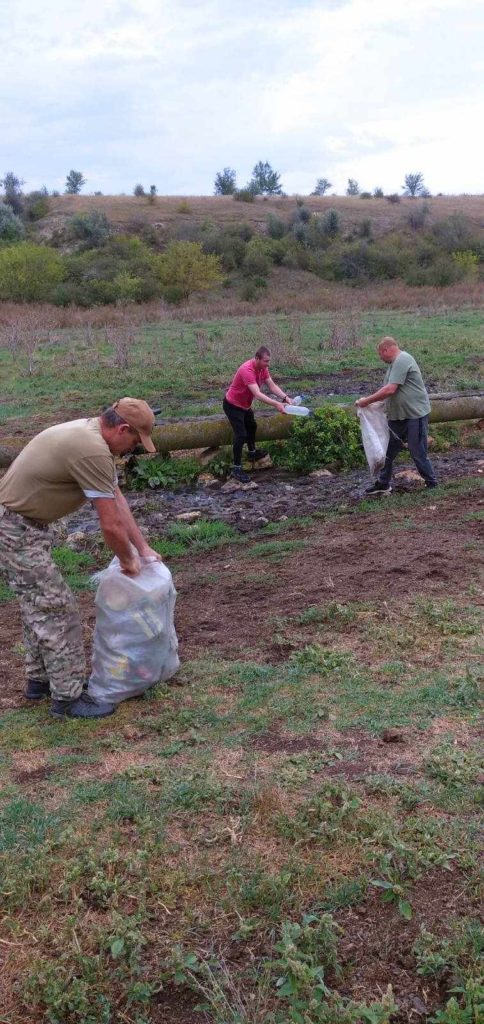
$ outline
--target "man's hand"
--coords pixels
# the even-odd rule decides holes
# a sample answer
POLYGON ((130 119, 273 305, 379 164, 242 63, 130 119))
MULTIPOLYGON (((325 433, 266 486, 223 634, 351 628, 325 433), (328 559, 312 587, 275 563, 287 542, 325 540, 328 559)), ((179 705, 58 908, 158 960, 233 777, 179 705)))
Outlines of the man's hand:
POLYGON ((282 403, 275 403, 275 408, 276 408, 278 412, 285 414, 285 408, 284 403, 280 402, 282 403))
POLYGON ((355 405, 360 408, 362 408, 366 407, 369 403, 369 402, 368 398, 361 398, 357 400, 356 399, 355 405))
POLYGON ((125 574, 131 577, 137 576, 140 572, 141 567, 139 558, 137 555, 129 558, 120 559, 120 563, 121 571, 125 574))
POLYGON ((145 559, 149 559, 152 561, 156 561, 161 562, 162 558, 160 554, 156 551, 147 545, 139 552, 141 558, 145 559))

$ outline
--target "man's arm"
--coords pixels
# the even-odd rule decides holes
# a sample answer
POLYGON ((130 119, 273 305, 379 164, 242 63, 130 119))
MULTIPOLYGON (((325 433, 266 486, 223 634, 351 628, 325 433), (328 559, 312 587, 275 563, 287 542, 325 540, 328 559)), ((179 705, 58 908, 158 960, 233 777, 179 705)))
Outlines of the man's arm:
POLYGON ((355 403, 357 407, 363 408, 375 402, 384 400, 394 394, 398 389, 399 385, 395 383, 390 384, 386 384, 370 396, 358 399, 355 403))
POLYGON ((138 574, 140 570, 139 558, 133 554, 131 543, 121 515, 118 501, 114 498, 93 498, 92 503, 98 515, 101 528, 106 545, 116 554, 120 562, 122 571, 129 575, 134 576, 138 574))
POLYGON ((115 499, 119 512, 120 517, 130 542, 136 549, 140 557, 147 558, 156 558, 156 560, 161 561, 161 556, 150 547, 138 526, 134 518, 127 502, 119 487, 115 487, 115 499))
POLYGON ((265 380, 271 392, 280 398, 287 404, 290 404, 290 400, 286 393, 274 382, 270 376, 265 380))
POLYGON ((138 574, 140 570, 139 557, 153 557, 160 561, 160 556, 150 548, 134 520, 126 501, 119 488, 115 488, 115 498, 101 498, 91 499, 98 515, 102 532, 107 546, 118 556, 122 571, 128 575, 134 576, 138 574), (133 554, 133 546, 137 549, 138 555, 133 554))
POLYGON ((284 407, 283 403, 271 398, 263 393, 260 389, 257 384, 250 383, 248 386, 250 390, 254 397, 276 408, 280 412, 284 413, 284 407))

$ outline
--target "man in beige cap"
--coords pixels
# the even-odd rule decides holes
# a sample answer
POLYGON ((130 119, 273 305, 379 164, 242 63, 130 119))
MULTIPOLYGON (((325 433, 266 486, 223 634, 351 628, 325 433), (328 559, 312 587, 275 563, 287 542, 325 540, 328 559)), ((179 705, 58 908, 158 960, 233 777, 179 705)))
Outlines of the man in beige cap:
POLYGON ((73 595, 51 557, 52 536, 49 524, 75 511, 87 500, 91 501, 98 515, 105 543, 118 556, 123 573, 134 577, 140 570, 140 557, 160 557, 149 546, 135 522, 129 507, 118 486, 114 459, 133 450, 140 442, 150 454, 156 451, 150 436, 154 423, 154 414, 146 402, 125 396, 97 417, 59 424, 42 431, 22 450, 0 482, 0 570, 19 599, 23 621, 27 682, 25 696, 33 700, 52 695, 51 713, 56 717, 97 718, 113 713, 114 705, 98 703, 82 690, 86 673, 80 619, 73 595))

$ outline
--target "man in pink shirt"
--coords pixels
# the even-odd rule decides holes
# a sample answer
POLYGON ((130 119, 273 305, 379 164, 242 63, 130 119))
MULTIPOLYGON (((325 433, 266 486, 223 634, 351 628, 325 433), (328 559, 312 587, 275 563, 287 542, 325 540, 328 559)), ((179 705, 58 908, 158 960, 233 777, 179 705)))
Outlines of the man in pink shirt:
POLYGON ((241 482, 249 482, 249 477, 243 470, 241 465, 243 444, 247 442, 249 459, 256 461, 264 457, 264 453, 255 449, 255 438, 257 426, 251 407, 254 397, 274 407, 280 412, 284 413, 284 404, 290 404, 291 400, 273 381, 269 372, 270 350, 262 345, 257 351, 254 358, 245 362, 239 367, 225 396, 223 404, 224 411, 232 427, 234 434, 233 454, 234 462, 231 475, 241 482), (280 401, 265 395, 260 388, 265 382, 280 401))

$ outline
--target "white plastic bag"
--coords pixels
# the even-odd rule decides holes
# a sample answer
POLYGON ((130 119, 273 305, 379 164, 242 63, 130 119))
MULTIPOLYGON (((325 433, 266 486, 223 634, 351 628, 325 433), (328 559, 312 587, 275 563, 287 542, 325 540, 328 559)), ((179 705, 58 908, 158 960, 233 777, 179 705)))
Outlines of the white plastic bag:
POLYGON ((371 473, 375 477, 384 464, 389 438, 389 432, 388 421, 384 409, 385 404, 383 400, 363 408, 357 407, 357 413, 359 418, 362 437, 362 442, 371 473))
POLYGON ((89 681, 88 692, 97 699, 115 703, 140 694, 158 682, 166 680, 175 674, 179 666, 177 637, 174 626, 174 612, 176 593, 170 571, 163 563, 148 559, 141 559, 141 573, 135 577, 130 577, 121 572, 119 560, 116 556, 107 568, 95 576, 98 586, 95 600, 96 608, 96 623, 94 637, 92 673, 89 681))

